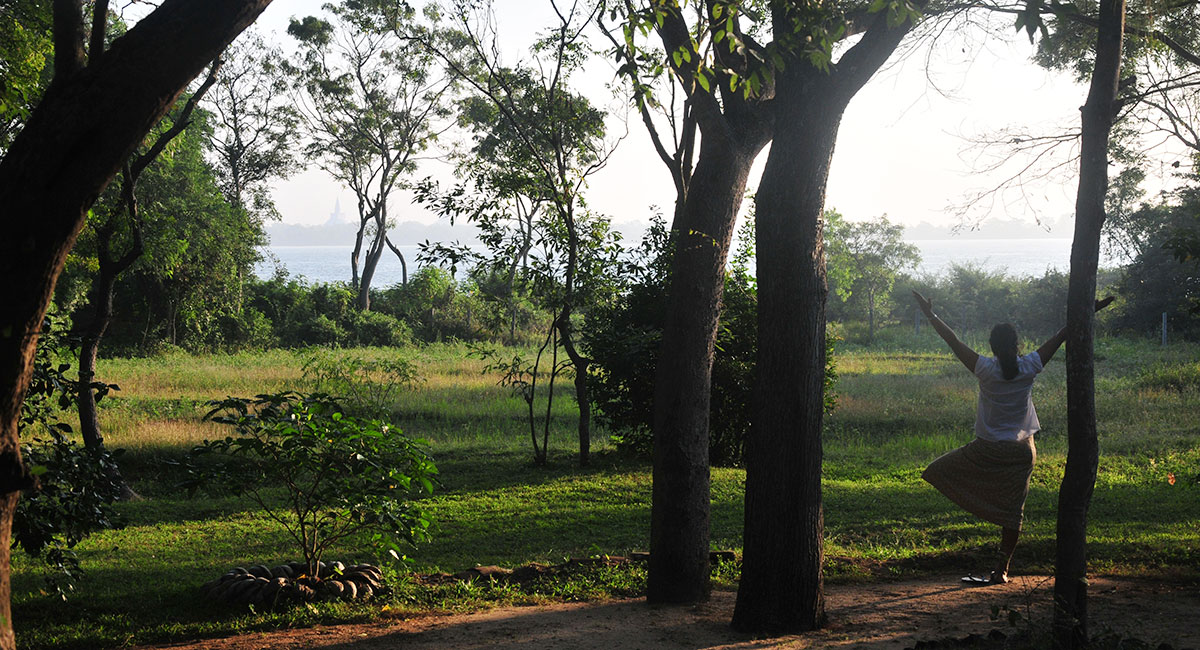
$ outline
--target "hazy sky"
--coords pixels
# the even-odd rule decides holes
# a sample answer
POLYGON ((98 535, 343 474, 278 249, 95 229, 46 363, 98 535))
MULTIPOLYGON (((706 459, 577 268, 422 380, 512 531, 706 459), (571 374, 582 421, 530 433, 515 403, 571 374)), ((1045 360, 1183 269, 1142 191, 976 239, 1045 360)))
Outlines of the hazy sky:
MULTIPOLYGON (((842 123, 828 187, 827 204, 854 220, 886 214, 894 221, 912 225, 922 222, 951 225, 960 220, 946 208, 961 203, 972 193, 999 183, 1007 173, 982 174, 982 165, 967 139, 1018 124, 1029 127, 1078 123, 1078 108, 1085 100, 1086 88, 1059 74, 1048 73, 1029 61, 1033 48, 1023 34, 1015 34, 1006 42, 991 40, 982 45, 956 41, 943 44, 926 67, 926 50, 919 50, 900 61, 893 60, 852 101, 842 123)), ((668 212, 674 195, 669 175, 653 151, 640 121, 632 118, 627 127, 614 116, 609 132, 629 132, 607 167, 592 178, 586 196, 593 208, 612 216, 615 222, 645 221, 653 204, 668 212)), ((273 197, 286 222, 304 224, 324 223, 339 196, 344 210, 353 209, 353 195, 331 182, 323 172, 313 169, 276 186, 273 197)), ((1029 185, 1023 192, 1011 191, 971 214, 976 218, 1016 218, 1034 222, 1031 205, 1052 221, 1071 214, 1074 200, 1074 178, 1062 182, 1029 185)), ((517 56, 546 0, 496 0, 501 35, 510 45, 509 57, 517 56)), ((287 44, 286 25, 289 17, 319 13, 320 0, 279 0, 269 5, 257 28, 281 44, 287 44)), ((608 100, 602 85, 611 79, 611 66, 600 62, 589 67, 581 89, 600 104, 608 100)), ((394 197, 392 211, 400 220, 431 221, 434 217, 409 204, 406 195, 394 197)), ((446 165, 431 161, 418 174, 450 178, 446 165)), ((751 174, 751 191, 760 173, 751 174)))

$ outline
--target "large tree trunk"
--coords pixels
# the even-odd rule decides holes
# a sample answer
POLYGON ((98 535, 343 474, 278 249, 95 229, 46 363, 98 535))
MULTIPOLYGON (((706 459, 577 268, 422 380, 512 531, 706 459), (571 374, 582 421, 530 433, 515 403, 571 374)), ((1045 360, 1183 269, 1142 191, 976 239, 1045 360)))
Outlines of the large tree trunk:
POLYGON ((220 50, 259 15, 271 0, 167 0, 120 39, 93 65, 83 68, 65 65, 0 164, 0 273, 6 280, 0 287, 0 418, 0 650, 15 648, 11 615, 9 570, 12 518, 19 492, 32 482, 20 456, 17 427, 21 404, 29 382, 33 355, 44 314, 68 252, 82 226, 85 213, 146 133, 166 112, 191 79, 195 78, 220 50))
POLYGON ((1080 175, 1068 294, 1067 333, 1067 383, 1068 457, 1059 495, 1056 542, 1054 641, 1059 648, 1082 648, 1088 641, 1086 598, 1086 521, 1096 477, 1098 458, 1094 382, 1094 305, 1101 230, 1105 217, 1104 204, 1108 183, 1108 141, 1113 119, 1119 78, 1125 8, 1124 0, 1101 0, 1096 52, 1096 60, 1087 101, 1082 109, 1082 125, 1080 175))
POLYGON ((724 286, 724 267, 751 165, 770 136, 765 124, 738 138, 705 133, 687 201, 678 218, 667 312, 655 381, 652 508, 648 592, 649 602, 695 602, 707 598, 709 591, 709 473, 708 436, 711 372, 720 302, 724 286))
POLYGON ((804 108, 791 114, 793 122, 779 121, 756 199, 756 232, 758 291, 758 346, 754 420, 746 445, 746 491, 743 569, 732 626, 741 630, 779 632, 812 630, 824 622, 821 472, 825 349, 825 298, 827 293, 821 219, 829 168, 844 104, 829 100, 828 79, 814 75, 812 84, 793 84, 787 89, 802 96, 776 96, 804 108))
MULTIPOLYGON (((817 70, 796 56, 776 77, 775 136, 757 195, 758 356, 753 420, 746 447, 747 468, 743 568, 732 625, 739 630, 773 632, 812 630, 824 623, 821 470, 821 432, 824 403, 826 277, 822 235, 822 217, 827 178, 841 117, 850 100, 892 53, 912 24, 888 25, 887 12, 880 12, 860 40, 845 52, 829 72, 817 70)), ((776 24, 792 24, 785 12, 775 17, 776 24)))

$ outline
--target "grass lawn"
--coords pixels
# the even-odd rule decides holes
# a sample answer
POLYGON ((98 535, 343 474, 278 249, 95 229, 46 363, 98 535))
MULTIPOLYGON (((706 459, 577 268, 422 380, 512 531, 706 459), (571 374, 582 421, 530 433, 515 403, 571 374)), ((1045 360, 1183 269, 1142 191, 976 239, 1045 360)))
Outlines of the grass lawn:
MULTIPOLYGON (((589 598, 640 593, 645 579, 641 568, 596 569, 566 579, 542 581, 526 588, 457 583, 431 589, 413 584, 411 572, 456 571, 476 565, 509 565, 603 554, 620 555, 648 547, 651 470, 647 461, 618 454, 599 430, 591 466, 581 469, 574 462, 575 410, 569 382, 563 383, 554 403, 549 466, 533 467, 523 401, 501 388, 461 346, 445 344, 421 349, 348 351, 359 356, 402 355, 418 364, 425 379, 397 402, 395 422, 408 434, 428 439, 443 485, 427 503, 438 528, 432 541, 411 552, 411 565, 388 569, 395 590, 372 604, 324 604, 271 614, 206 604, 196 587, 232 567, 297 559, 282 531, 245 499, 186 496, 177 490, 167 461, 204 439, 226 434, 219 426, 200 422, 204 400, 303 387, 303 352, 279 351, 103 361, 98 375, 123 389, 101 403, 107 443, 127 449, 123 470, 146 500, 119 505, 125 527, 94 535, 76 547, 87 573, 65 603, 44 592, 40 568, 18 552, 14 556, 13 611, 19 645, 25 648, 94 648, 332 621, 366 620, 386 610, 471 608, 486 603, 589 598)), ((897 328, 875 347, 843 345, 838 354, 840 407, 826 420, 824 483, 828 580, 863 580, 983 567, 995 546, 996 529, 960 511, 918 477, 922 468, 936 456, 970 440, 974 415, 975 381, 927 330, 918 338, 897 328)), ((1097 346, 1097 399, 1102 456, 1089 521, 1091 566, 1098 571, 1200 573, 1200 361, 1200 346, 1102 339, 1097 346)), ((1060 352, 1034 388, 1043 431, 1038 437, 1039 458, 1026 511, 1026 531, 1013 566, 1017 572, 1050 572, 1054 555, 1055 504, 1066 453, 1064 354, 1060 352)), ((717 467, 712 472, 712 547, 741 550, 743 470, 717 467)), ((346 559, 373 560, 368 545, 347 544, 334 555, 346 559)), ((716 578, 727 585, 736 579, 736 568, 723 568, 716 578)))

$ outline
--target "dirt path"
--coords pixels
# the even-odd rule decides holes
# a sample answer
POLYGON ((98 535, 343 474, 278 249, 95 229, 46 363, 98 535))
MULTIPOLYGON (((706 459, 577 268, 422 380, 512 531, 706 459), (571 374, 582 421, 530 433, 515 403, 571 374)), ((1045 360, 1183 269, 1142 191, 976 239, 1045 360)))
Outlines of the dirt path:
MULTIPOLYGON (((191 650, 247 650, 317 648, 329 650, 411 650, 499 648, 544 649, 700 649, 823 648, 901 649, 911 647, 919 640, 958 638, 999 629, 1008 632, 1007 622, 990 620, 992 606, 1016 609, 1039 629, 1047 629, 1051 613, 1051 580, 1044 577, 1019 577, 1008 585, 967 589, 950 576, 938 579, 880 584, 831 586, 826 590, 830 627, 812 634, 766 639, 735 633, 728 626, 736 596, 731 592, 715 592, 710 602, 696 607, 648 606, 641 599, 502 608, 473 614, 441 616, 435 615, 365 624, 309 628, 154 646, 158 649, 191 650)), ((1098 578, 1091 580, 1089 604, 1094 633, 1107 629, 1143 640, 1153 647, 1164 641, 1177 649, 1200 649, 1200 586, 1121 578, 1098 578)))

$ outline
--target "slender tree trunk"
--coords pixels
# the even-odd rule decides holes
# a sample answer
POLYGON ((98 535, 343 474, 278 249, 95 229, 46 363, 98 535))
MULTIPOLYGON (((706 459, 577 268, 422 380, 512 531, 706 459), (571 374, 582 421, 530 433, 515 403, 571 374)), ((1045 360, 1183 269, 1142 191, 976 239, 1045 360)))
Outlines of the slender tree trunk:
POLYGON ((356 307, 362 311, 370 311, 370 290, 378 263, 382 256, 386 234, 380 230, 367 252, 357 290, 356 307))
POLYGON ((103 438, 101 432, 95 395, 92 384, 95 380, 95 369, 100 342, 111 320, 116 274, 102 267, 95 289, 94 304, 95 312, 81 338, 79 365, 79 378, 77 388, 77 404, 80 420, 80 432, 86 446, 93 448, 103 447, 103 438))
POLYGON ((790 121, 778 120, 774 139, 755 201, 758 291, 758 347, 756 389, 752 426, 746 444, 746 492, 743 571, 732 624, 738 630, 782 632, 818 629, 824 623, 821 469, 825 350, 825 300, 827 292, 821 218, 829 168, 844 104, 830 99, 829 79, 817 73, 811 83, 786 86, 794 95, 781 96, 790 108, 790 121))
POLYGON ((868 339, 870 343, 874 343, 875 325, 874 319, 875 311, 875 306, 873 293, 868 292, 867 298, 868 300, 868 310, 869 330, 868 339))
POLYGON ((1086 568, 1086 531, 1087 515, 1095 483, 1099 455, 1096 424, 1094 370, 1094 305, 1101 230, 1105 217, 1104 204, 1108 183, 1108 141, 1114 115, 1119 76, 1125 11, 1124 0, 1101 0, 1095 62, 1088 98, 1082 110, 1081 163, 1068 295, 1067 376, 1068 457, 1059 495, 1056 546, 1054 640, 1057 648, 1082 648, 1088 643, 1086 568))
POLYGON ((652 508, 648 592, 649 602, 698 602, 709 595, 709 469, 708 442, 711 372, 720 302, 724 286, 724 267, 751 165, 770 136, 766 125, 761 125, 761 131, 746 133, 740 139, 705 133, 687 200, 678 220, 666 319, 655 379, 652 508))
MULTIPOLYGON (((96 312, 81 340, 76 400, 80 423, 80 433, 86 447, 100 450, 104 445, 95 392, 92 386, 96 376, 95 370, 100 342, 111 321, 113 300, 116 276, 120 271, 106 271, 102 268, 95 299, 96 312)), ((128 501, 141 499, 124 478, 119 468, 114 464, 111 478, 119 487, 119 500, 128 501)))
MULTIPOLYGON (((112 318, 113 310, 113 296, 117 277, 130 267, 143 253, 143 243, 128 165, 123 192, 124 209, 130 211, 134 236, 129 250, 115 260, 111 256, 111 247, 115 226, 112 221, 116 216, 110 215, 110 221, 99 228, 97 234, 99 254, 99 273, 93 293, 93 317, 85 329, 81 338, 78 379, 76 389, 76 403, 80 421, 80 433, 86 446, 93 449, 103 449, 104 443, 97 405, 96 394, 92 386, 95 381, 99 346, 112 318)), ((114 465, 112 479, 119 487, 120 499, 124 501, 137 500, 141 498, 126 482, 118 467, 114 465)))
POLYGON ((372 217, 366 213, 365 201, 360 193, 358 200, 358 212, 360 221, 360 225, 356 231, 355 242, 350 258, 352 274, 352 281, 351 285, 353 289, 358 290, 360 286, 359 261, 365 236, 365 231, 372 217))
POLYGON ((397 257, 401 265, 402 276, 401 286, 407 286, 407 266, 405 257, 399 249, 390 240, 390 238, 385 237, 385 243, 397 257))
POLYGON ((258 16, 271 0, 209 0, 203 3, 167 0, 115 42, 99 62, 82 70, 64 66, 0 163, 0 273, 6 280, 0 290, 0 410, 0 650, 15 648, 10 605, 11 588, 9 579, 12 518, 20 490, 32 484, 19 452, 17 424, 32 368, 32 361, 41 324, 66 256, 84 222, 85 213, 151 127, 167 112, 177 97, 227 43, 258 16))
POLYGON ((587 466, 590 461, 590 440, 591 436, 590 423, 590 399, 588 379, 589 365, 587 362, 575 366, 576 375, 575 382, 576 394, 580 412, 578 426, 579 448, 579 466, 587 466))
POLYGON ((579 353, 574 344, 573 337, 573 332, 570 321, 572 310, 568 307, 561 312, 557 323, 560 339, 575 372, 575 380, 576 398, 579 409, 577 428, 579 443, 579 465, 584 466, 589 464, 590 454, 591 423, 588 372, 591 360, 579 353))
MULTIPOLYGON (((561 215, 568 232, 568 257, 564 277, 563 307, 555 323, 564 349, 573 366, 575 375, 576 398, 579 409, 577 428, 579 443, 579 465, 584 466, 588 465, 590 450, 590 409, 587 372, 591 361, 579 352, 574 344, 572 319, 575 299, 575 283, 579 259, 579 239, 572 205, 568 205, 561 215)), ((568 201, 573 201, 573 197, 567 196, 568 201)))

